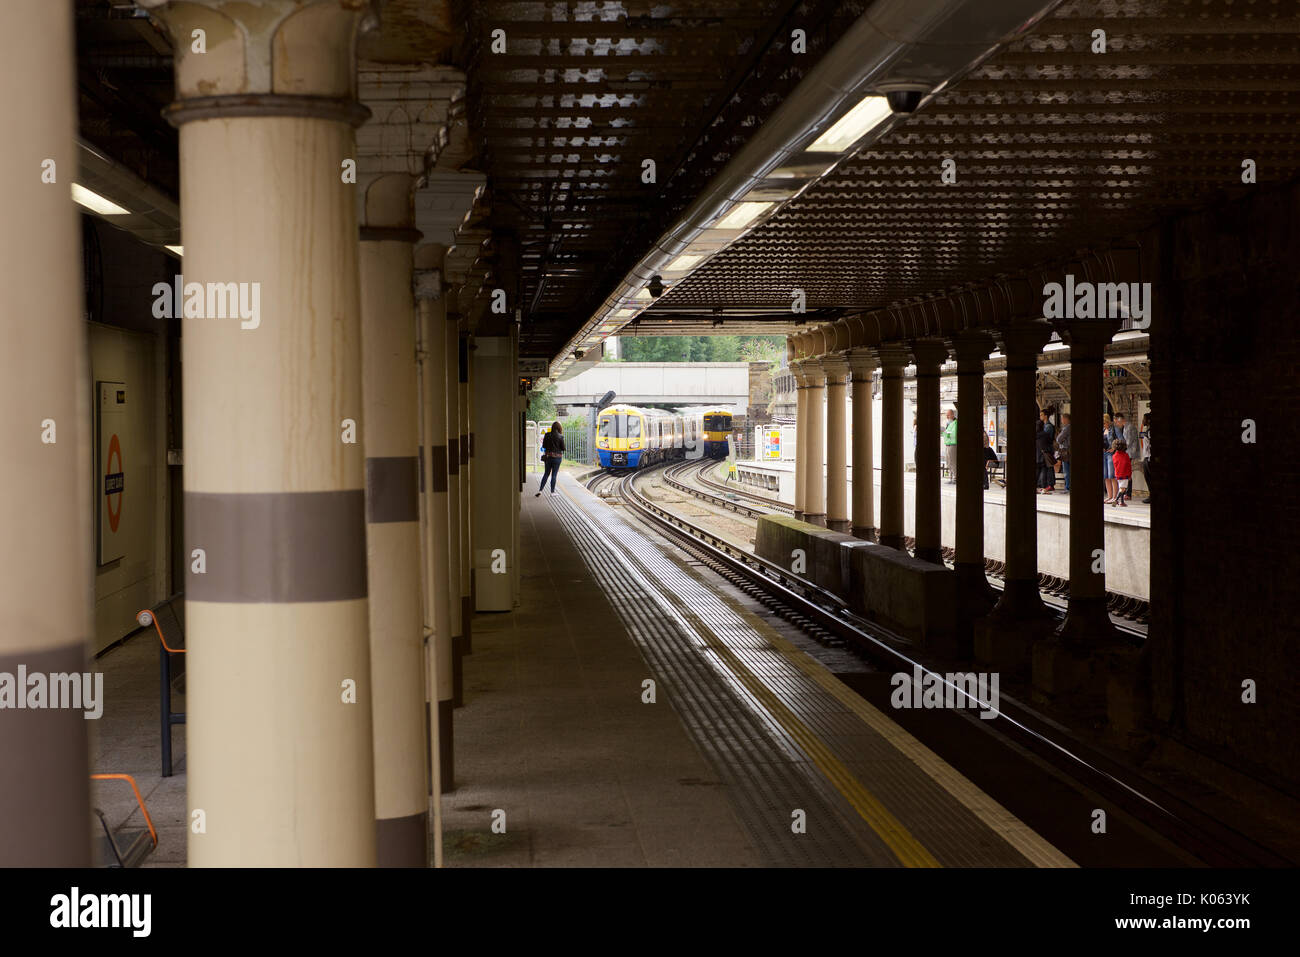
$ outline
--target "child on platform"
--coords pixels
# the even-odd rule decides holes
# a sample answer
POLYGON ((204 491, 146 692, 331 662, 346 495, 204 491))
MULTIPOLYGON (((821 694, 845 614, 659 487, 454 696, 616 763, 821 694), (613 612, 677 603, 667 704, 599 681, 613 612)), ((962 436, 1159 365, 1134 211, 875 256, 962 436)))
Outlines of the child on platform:
POLYGON ((1115 478, 1120 488, 1115 500, 1111 502, 1112 506, 1126 507, 1125 500, 1127 495, 1131 493, 1131 484, 1132 470, 1131 459, 1127 452, 1127 443, 1121 439, 1112 441, 1112 460, 1115 478))

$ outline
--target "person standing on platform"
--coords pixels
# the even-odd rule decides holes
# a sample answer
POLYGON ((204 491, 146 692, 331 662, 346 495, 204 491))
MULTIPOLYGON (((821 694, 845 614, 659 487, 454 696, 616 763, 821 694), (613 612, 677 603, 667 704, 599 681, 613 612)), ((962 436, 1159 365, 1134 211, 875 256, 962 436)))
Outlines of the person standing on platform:
POLYGON ((1115 480, 1112 455, 1112 443, 1121 436, 1116 433, 1109 414, 1105 413, 1103 417, 1103 476, 1105 487, 1105 496, 1104 504, 1111 504, 1117 492, 1117 484, 1115 480))
POLYGON ((1064 490, 1068 493, 1071 488, 1070 446, 1071 418, 1067 412, 1061 415, 1062 425, 1055 441, 1057 460, 1061 461, 1064 478, 1064 490))
POLYGON ((1054 451, 1055 430, 1049 419, 1053 411, 1050 406, 1041 410, 1036 428, 1036 439, 1038 490, 1040 494, 1053 494, 1055 484, 1054 451))
MULTIPOLYGON (((1135 451, 1139 450, 1139 438, 1137 428, 1128 422, 1124 413, 1116 413, 1114 420, 1115 430, 1119 433, 1118 437, 1124 441, 1126 449, 1135 451)), ((1127 490, 1124 498, 1131 498, 1131 478, 1126 486, 1127 490)))
POLYGON ((1113 467, 1118 488, 1115 500, 1111 502, 1112 506, 1126 507, 1125 497, 1131 493, 1131 459, 1126 450, 1127 446, 1123 439, 1116 439, 1112 445, 1113 467))
POLYGON ((955 409, 950 409, 946 411, 947 423, 942 432, 945 454, 946 466, 950 476, 947 484, 956 484, 957 466, 957 418, 955 409))
POLYGON ((549 476, 551 484, 551 494, 555 495, 555 487, 565 446, 560 422, 554 421, 550 430, 543 437, 542 442, 543 458, 545 469, 542 476, 538 491, 534 497, 539 497, 544 489, 549 476))
POLYGON ((1151 466, 1150 412, 1143 414, 1142 424, 1140 464, 1147 490, 1147 497, 1142 500, 1144 504, 1150 504, 1152 491, 1151 466))

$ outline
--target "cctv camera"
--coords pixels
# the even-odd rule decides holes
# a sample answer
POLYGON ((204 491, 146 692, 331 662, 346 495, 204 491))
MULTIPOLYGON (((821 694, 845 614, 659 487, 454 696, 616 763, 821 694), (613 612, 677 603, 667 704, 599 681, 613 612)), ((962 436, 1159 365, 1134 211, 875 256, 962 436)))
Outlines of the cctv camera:
POLYGON ((653 298, 658 298, 662 296, 665 288, 662 280, 660 276, 656 275, 651 280, 648 286, 648 290, 653 298))
POLYGON ((891 90, 885 94, 890 109, 897 113, 910 114, 916 110, 923 95, 923 91, 917 90, 891 90))

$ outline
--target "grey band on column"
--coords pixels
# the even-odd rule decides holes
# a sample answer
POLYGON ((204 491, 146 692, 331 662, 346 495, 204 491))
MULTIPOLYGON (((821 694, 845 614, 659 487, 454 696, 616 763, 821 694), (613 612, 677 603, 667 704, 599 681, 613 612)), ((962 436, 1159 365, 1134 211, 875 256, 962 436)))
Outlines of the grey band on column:
POLYGON ((379 227, 362 225, 359 229, 359 237, 361 241, 394 241, 414 244, 419 242, 423 237, 423 233, 416 229, 399 227, 379 227))
POLYGON ((305 95, 246 93, 188 98, 174 102, 163 110, 163 117, 175 127, 197 120, 234 117, 288 116, 334 120, 347 123, 355 128, 365 123, 371 116, 371 111, 355 99, 305 95))
POLYGON ((378 457, 366 459, 366 494, 367 522, 371 524, 398 522, 412 522, 418 520, 419 465, 417 456, 403 457, 378 457))
POLYGON ((432 479, 431 489, 436 493, 440 492, 444 493, 448 491, 448 479, 447 448, 443 446, 431 446, 430 450, 432 459, 431 471, 432 479))
POLYGON ((357 489, 320 492, 246 493, 185 492, 185 518, 188 597, 200 601, 240 603, 285 603, 348 600, 367 597, 365 491, 357 489), (193 549, 203 549, 204 572, 195 573, 193 549))
MULTIPOLYGON (((50 822, 89 821, 89 770, 85 762, 89 722, 85 718, 84 708, 32 708, 0 710, 0 756, 5 770, 0 788, 0 818, 9 823, 0 846, 0 867, 90 866, 89 845, 85 829, 46 828, 50 822)), ((87 644, 75 640, 59 648, 0 654, 0 672, 16 676, 21 664, 29 675, 69 674, 78 675, 87 671, 87 644)), ((16 693, 24 696, 28 689, 18 686, 16 693)))

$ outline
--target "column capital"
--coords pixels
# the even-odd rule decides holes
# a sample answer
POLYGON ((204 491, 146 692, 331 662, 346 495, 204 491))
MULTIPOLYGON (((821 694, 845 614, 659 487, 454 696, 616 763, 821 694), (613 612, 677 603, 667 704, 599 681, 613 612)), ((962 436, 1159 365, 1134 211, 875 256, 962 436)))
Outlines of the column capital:
POLYGON ((414 219, 412 198, 418 176, 404 172, 384 173, 359 173, 357 185, 357 214, 362 240, 375 241, 389 239, 417 243, 423 235, 414 228, 414 219))
POLYGON ((424 178, 424 185, 415 192, 415 214, 417 227, 432 241, 451 247, 462 241, 469 231, 464 228, 466 223, 474 218, 475 207, 486 187, 486 178, 482 173, 468 172, 453 172, 432 168, 424 178))
POLYGON ((372 116, 357 132, 357 167, 361 175, 402 172, 421 176, 450 140, 450 126, 464 111, 465 75, 454 67, 422 65, 417 66, 397 65, 359 71, 357 84, 359 98, 372 116))
POLYGON ((887 343, 879 345, 875 350, 882 368, 885 372, 899 372, 913 362, 911 352, 905 343, 887 343))
POLYGON ((948 347, 942 339, 936 338, 923 338, 910 341, 911 353, 917 367, 917 375, 937 375, 939 368, 949 357, 948 347))
POLYGON ((986 361, 996 345, 993 339, 987 332, 980 330, 967 330, 953 335, 949 341, 960 371, 965 364, 986 361))
POLYGON ((862 381, 870 382, 875 369, 880 366, 876 350, 870 348, 860 347, 851 349, 845 353, 855 382, 862 381))
POLYGON ((788 362, 788 369, 795 379, 796 383, 796 389, 800 390, 808 387, 804 365, 805 360, 792 360, 788 362))
POLYGON ((1070 346, 1072 362, 1076 360, 1087 361, 1101 361, 1104 350, 1120 327, 1121 319, 1075 319, 1058 321, 1054 324, 1064 341, 1070 346))
POLYGON ((376 22, 375 0, 249 0, 240 4, 221 0, 140 0, 140 5, 152 11, 166 25, 174 40, 175 56, 176 100, 165 112, 173 126, 194 120, 243 116, 303 116, 335 120, 359 126, 370 114, 357 100, 356 43, 362 30, 376 22))
POLYGON ((808 388, 821 388, 826 384, 827 373, 823 365, 824 360, 822 357, 805 359, 801 363, 808 388))
POLYGON ((1009 369, 1013 364, 1019 364, 1027 360, 1036 364, 1036 357, 1050 339, 1054 331, 1050 323, 1042 320, 1033 320, 1025 322, 1015 323, 998 329, 995 334, 1003 352, 1007 355, 1009 369))
POLYGON ((849 362, 846 356, 842 354, 834 354, 821 357, 820 364, 829 384, 843 384, 849 373, 849 362))

